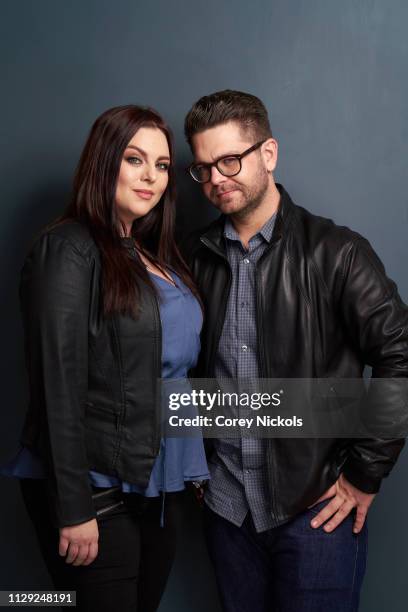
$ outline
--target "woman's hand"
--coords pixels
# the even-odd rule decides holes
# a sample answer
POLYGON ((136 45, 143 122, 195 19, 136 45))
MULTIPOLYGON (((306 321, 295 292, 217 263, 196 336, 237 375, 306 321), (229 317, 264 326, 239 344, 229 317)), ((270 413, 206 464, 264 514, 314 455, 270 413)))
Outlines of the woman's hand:
POLYGON ((59 554, 66 557, 66 563, 72 563, 73 566, 88 565, 94 561, 98 553, 98 544, 99 532, 96 518, 76 525, 63 527, 59 529, 60 538, 59 541, 59 554))

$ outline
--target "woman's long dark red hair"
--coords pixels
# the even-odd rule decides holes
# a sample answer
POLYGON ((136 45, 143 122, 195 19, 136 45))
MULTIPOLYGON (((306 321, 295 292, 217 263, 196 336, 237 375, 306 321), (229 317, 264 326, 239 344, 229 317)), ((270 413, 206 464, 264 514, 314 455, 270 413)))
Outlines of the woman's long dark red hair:
POLYGON ((102 263, 102 280, 103 310, 105 315, 119 313, 137 316, 140 298, 140 281, 144 282, 155 292, 155 288, 140 258, 131 256, 122 239, 123 228, 117 214, 115 200, 116 188, 123 155, 128 143, 141 127, 152 127, 160 129, 166 137, 170 152, 169 178, 167 188, 158 204, 147 214, 133 222, 131 234, 148 259, 162 269, 170 268, 176 272, 198 298, 198 294, 188 268, 181 256, 174 239, 175 207, 174 146, 171 131, 161 116, 154 109, 133 105, 110 108, 96 120, 90 132, 79 161, 74 180, 72 199, 64 214, 57 222, 75 219, 87 225, 100 251, 102 263))

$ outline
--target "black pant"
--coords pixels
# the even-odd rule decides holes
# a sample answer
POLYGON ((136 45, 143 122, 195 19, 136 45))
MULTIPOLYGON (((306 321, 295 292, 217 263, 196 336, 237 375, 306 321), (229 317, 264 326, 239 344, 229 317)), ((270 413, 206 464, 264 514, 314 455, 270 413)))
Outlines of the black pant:
MULTIPOLYGON (((89 565, 74 567, 58 554, 59 532, 52 524, 46 496, 44 480, 21 479, 21 488, 26 508, 35 528, 43 556, 56 590, 75 590, 77 594, 77 610, 89 612, 156 612, 162 597, 175 555, 177 526, 177 519, 180 509, 181 493, 167 493, 165 497, 164 527, 160 526, 162 498, 145 498, 136 494, 127 494, 117 490, 103 496, 103 507, 117 506, 98 515, 99 541, 98 557, 89 565)), ((95 493, 105 490, 93 488, 95 493)), ((97 501, 101 506, 102 499, 97 501)))

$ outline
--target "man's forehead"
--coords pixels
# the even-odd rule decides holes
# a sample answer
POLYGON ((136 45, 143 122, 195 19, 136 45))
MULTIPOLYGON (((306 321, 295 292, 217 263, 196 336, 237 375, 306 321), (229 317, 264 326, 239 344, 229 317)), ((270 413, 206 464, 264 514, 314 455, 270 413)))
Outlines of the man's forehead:
POLYGON ((193 153, 196 160, 204 162, 210 162, 224 155, 241 153, 243 147, 252 145, 252 140, 249 134, 241 128, 239 124, 235 122, 229 122, 205 130, 196 134, 192 138, 193 153))

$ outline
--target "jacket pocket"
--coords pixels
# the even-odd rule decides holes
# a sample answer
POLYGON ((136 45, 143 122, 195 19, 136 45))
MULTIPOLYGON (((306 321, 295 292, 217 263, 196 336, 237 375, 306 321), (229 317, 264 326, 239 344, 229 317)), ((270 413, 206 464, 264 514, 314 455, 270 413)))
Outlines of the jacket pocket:
POLYGON ((116 431, 119 421, 119 415, 117 412, 106 407, 102 407, 90 401, 85 401, 85 425, 92 429, 106 431, 106 428, 112 429, 113 426, 116 431))

